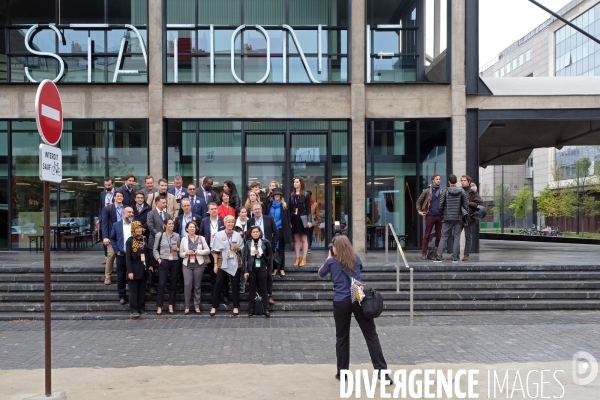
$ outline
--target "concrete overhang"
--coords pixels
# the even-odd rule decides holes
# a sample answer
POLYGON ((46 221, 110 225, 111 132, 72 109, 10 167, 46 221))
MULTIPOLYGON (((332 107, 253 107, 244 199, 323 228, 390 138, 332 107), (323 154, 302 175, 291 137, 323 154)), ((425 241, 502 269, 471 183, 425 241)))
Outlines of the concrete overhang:
POLYGON ((494 95, 488 96, 469 96, 468 108, 477 109, 479 145, 479 166, 523 164, 534 148, 551 147, 561 148, 566 145, 600 145, 600 77, 560 77, 558 78, 481 78, 494 95), (498 108, 489 109, 490 105, 498 108))

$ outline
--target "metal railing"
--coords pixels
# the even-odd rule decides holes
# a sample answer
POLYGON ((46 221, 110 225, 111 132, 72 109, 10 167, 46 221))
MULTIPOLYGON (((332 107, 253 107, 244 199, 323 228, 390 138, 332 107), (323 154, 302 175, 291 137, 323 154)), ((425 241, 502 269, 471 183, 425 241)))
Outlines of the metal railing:
POLYGON ((413 294, 414 293, 413 286, 413 268, 409 267, 408 263, 397 235, 393 226, 391 223, 385 224, 385 242, 386 264, 390 265, 389 264, 389 231, 390 229, 396 243, 397 248, 396 267, 396 292, 400 294, 400 255, 402 258, 405 266, 409 271, 410 280, 409 287, 410 316, 411 321, 414 315, 413 294))

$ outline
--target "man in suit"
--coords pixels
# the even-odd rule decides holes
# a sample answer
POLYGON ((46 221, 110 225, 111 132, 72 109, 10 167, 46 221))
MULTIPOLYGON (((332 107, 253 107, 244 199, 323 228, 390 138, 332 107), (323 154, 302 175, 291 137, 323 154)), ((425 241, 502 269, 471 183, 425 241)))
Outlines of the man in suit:
POLYGON ((216 194, 217 193, 212 190, 213 182, 213 181, 212 177, 204 177, 201 184, 202 188, 202 189, 198 194, 204 198, 207 205, 211 202, 218 203, 218 198, 216 194))
POLYGON ((187 189, 183 185, 183 180, 180 174, 174 177, 174 187, 168 190, 168 194, 169 193, 174 195, 177 202, 179 211, 177 212, 180 214, 182 213, 181 206, 181 199, 188 197, 187 189))
POLYGON ((111 284, 111 275, 113 271, 113 265, 115 258, 115 252, 111 245, 110 236, 112 232, 112 228, 115 223, 121 221, 123 218, 124 209, 123 202, 123 194, 117 190, 113 198, 113 204, 107 206, 103 209, 101 221, 102 227, 103 244, 107 247, 108 256, 105 268, 105 278, 104 282, 107 286, 111 284))
MULTIPOLYGON (((96 229, 101 228, 102 213, 104 208, 109 205, 113 204, 113 199, 115 191, 114 187, 114 183, 113 179, 109 177, 105 177, 104 181, 104 185, 105 189, 100 195, 100 203, 98 218, 96 222, 96 229)), ((108 260, 108 253, 107 246, 103 245, 104 249, 105 259, 101 264, 106 264, 108 260)))
POLYGON ((141 190, 136 193, 135 200, 135 205, 133 209, 134 213, 134 220, 139 221, 142 225, 144 229, 144 235, 148 238, 149 233, 147 227, 147 217, 150 210, 151 212, 151 208, 145 201, 146 196, 141 190))
POLYGON ((188 197, 190 200, 192 208, 191 213, 199 215, 203 218, 207 215, 207 208, 205 199, 201 196, 196 196, 197 190, 195 184, 189 184, 187 189, 188 197))
POLYGON ((149 195, 153 194, 158 192, 158 190, 154 185, 154 180, 153 176, 148 175, 145 179, 145 188, 142 189, 142 193, 143 192, 145 196, 145 200, 147 200, 149 195))
POLYGON ((179 210, 175 196, 168 192, 168 181, 162 177, 159 181, 159 191, 149 196, 147 200, 147 204, 154 208, 156 207, 155 199, 160 196, 164 197, 166 201, 166 210, 170 217, 174 220, 178 214, 179 210))
MULTIPOLYGON (((208 205, 208 216, 203 218, 201 222, 199 235, 204 237, 208 245, 212 248, 212 241, 217 232, 225 229, 223 218, 218 215, 217 204, 211 201, 208 205)), ((209 270, 211 290, 214 294, 217 274, 214 273, 214 261, 212 252, 210 256, 213 261, 205 267, 209 270)), ((229 305, 228 292, 228 285, 223 285, 223 289, 222 294, 224 303, 229 305)))
MULTIPOLYGON (((257 202, 252 207, 253 218, 248 218, 248 229, 250 232, 253 226, 259 226, 263 233, 262 239, 266 239, 270 242, 273 249, 274 249, 276 244, 279 240, 279 231, 276 225, 274 218, 269 215, 262 215, 262 208, 261 204, 257 202)), ((272 274, 273 265, 271 262, 269 268, 267 275, 267 290, 269 297, 269 304, 273 305, 275 302, 272 296, 273 280, 272 274)))
POLYGON ((134 210, 130 207, 125 207, 123 211, 123 219, 113 224, 110 236, 110 242, 113 250, 116 256, 115 258, 117 266, 117 286, 120 305, 125 305, 126 289, 126 280, 127 270, 125 254, 126 255, 125 243, 131 235, 131 226, 134 216, 134 210))
MULTIPOLYGON (((154 200, 155 209, 148 211, 146 223, 148 234, 148 245, 150 252, 147 265, 155 267, 156 263, 152 255, 152 251, 156 234, 163 231, 164 220, 170 218, 170 215, 167 213, 166 208, 167 203, 165 198, 162 196, 157 196, 154 200)), ((156 294, 156 291, 153 286, 153 274, 147 274, 147 290, 152 294, 156 294)))
POLYGON ((123 199, 123 203, 125 207, 135 207, 135 193, 133 189, 135 182, 135 176, 132 174, 127 174, 124 178, 124 185, 117 190, 123 193, 124 198, 123 199))
MULTIPOLYGON (((182 198, 181 201, 181 205, 183 212, 175 219, 174 224, 174 232, 180 234, 180 239, 187 235, 186 227, 189 222, 194 221, 199 225, 201 224, 202 218, 200 215, 192 213, 192 208, 191 203, 189 198, 182 198)), ((196 234, 200 234, 197 231, 196 234)))

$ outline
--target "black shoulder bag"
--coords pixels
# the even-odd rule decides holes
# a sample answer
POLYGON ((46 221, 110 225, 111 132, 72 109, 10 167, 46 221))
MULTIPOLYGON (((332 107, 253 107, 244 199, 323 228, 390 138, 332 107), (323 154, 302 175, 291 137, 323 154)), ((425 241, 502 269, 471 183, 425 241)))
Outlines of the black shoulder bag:
MULTIPOLYGON (((381 293, 374 289, 363 284, 363 288, 364 296, 363 300, 359 303, 362 308, 364 316, 368 319, 375 319, 381 315, 384 307, 384 302, 381 293)), ((343 266, 340 265, 343 272, 347 275, 350 281, 352 285, 352 278, 343 266)))

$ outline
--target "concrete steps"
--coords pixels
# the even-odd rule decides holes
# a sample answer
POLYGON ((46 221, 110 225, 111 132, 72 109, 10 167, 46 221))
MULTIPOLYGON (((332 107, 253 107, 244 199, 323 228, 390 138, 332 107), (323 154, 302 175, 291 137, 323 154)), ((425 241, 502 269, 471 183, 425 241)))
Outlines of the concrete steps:
MULTIPOLYGON (((414 266, 414 309, 417 313, 450 312, 600 309, 600 265, 538 265, 462 263, 456 264, 440 263, 414 266)), ((118 302, 116 284, 103 285, 103 266, 52 266, 52 301, 53 316, 58 319, 65 318, 121 318, 128 313, 128 305, 121 306, 118 302)), ((331 315, 333 293, 331 281, 317 277, 317 267, 311 266, 302 268, 286 267, 286 277, 274 277, 274 297, 277 303, 272 307, 273 315, 331 315)), ((0 319, 42 318, 43 314, 43 269, 40 265, 20 266, 0 266, 0 319)), ((378 265, 365 267, 363 281, 382 292, 385 299, 385 314, 405 314, 409 309, 409 273, 403 268, 400 275, 400 291, 396 293, 396 272, 393 266, 378 265)), ((210 308, 210 288, 208 274, 203 279, 201 308, 205 316, 210 308)), ((146 301, 149 315, 155 313, 155 295, 148 295, 146 301)), ((241 311, 246 310, 248 294, 240 295, 241 311)), ((183 311, 183 294, 177 296, 176 310, 183 311)), ((220 314, 233 307, 221 305, 220 314)))

